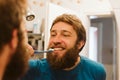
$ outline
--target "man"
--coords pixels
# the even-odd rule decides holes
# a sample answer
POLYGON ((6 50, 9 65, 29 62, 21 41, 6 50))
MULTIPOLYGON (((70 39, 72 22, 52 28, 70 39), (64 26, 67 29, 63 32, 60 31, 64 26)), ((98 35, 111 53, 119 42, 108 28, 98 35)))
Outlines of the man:
POLYGON ((48 49, 50 48, 54 49, 54 51, 50 53, 47 53, 47 57, 46 59, 38 60, 30 60, 29 66, 30 64, 30 68, 28 72, 24 77, 23 80, 105 80, 106 76, 106 73, 104 68, 102 64, 98 63, 79 55, 79 53, 83 48, 86 42, 86 32, 80 20, 74 15, 67 14, 63 14, 63 15, 58 16, 54 21, 50 30, 50 37, 48 49))
POLYGON ((28 49, 29 45, 27 43, 27 38, 24 23, 24 18, 23 18, 26 8, 26 0, 0 0, 0 80, 17 80, 18 78, 23 76, 23 75, 26 71, 28 67, 28 62, 27 62, 29 58, 28 49))

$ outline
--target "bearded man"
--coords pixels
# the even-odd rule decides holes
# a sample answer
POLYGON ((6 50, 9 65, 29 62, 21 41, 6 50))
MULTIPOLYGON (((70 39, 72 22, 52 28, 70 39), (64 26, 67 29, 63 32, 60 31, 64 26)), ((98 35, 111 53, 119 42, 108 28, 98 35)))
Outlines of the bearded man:
POLYGON ((24 75, 23 80, 105 80, 106 76, 106 73, 103 65, 99 63, 93 61, 85 57, 79 55, 79 54, 83 48, 86 42, 86 32, 84 27, 82 24, 82 23, 77 16, 70 14, 63 14, 59 16, 53 21, 50 31, 50 38, 48 48, 49 50, 50 48, 54 49, 54 51, 50 53, 47 53, 47 58, 39 60, 30 60, 29 65, 29 70, 25 76, 24 75))
POLYGON ((25 17, 26 6, 27 8, 26 0, 0 0, 0 80, 17 80, 22 77, 27 70, 28 66, 28 61, 30 56, 28 48, 31 45, 28 45, 27 40, 26 30, 24 24, 25 24, 24 15, 25 17))

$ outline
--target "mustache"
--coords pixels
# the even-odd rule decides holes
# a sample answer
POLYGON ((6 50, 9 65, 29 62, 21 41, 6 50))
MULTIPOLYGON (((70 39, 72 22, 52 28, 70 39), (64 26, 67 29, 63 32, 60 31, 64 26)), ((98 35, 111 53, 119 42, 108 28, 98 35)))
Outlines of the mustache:
POLYGON ((52 49, 57 48, 65 48, 65 46, 61 44, 59 44, 53 43, 49 45, 47 49, 51 49, 50 48, 52 49))

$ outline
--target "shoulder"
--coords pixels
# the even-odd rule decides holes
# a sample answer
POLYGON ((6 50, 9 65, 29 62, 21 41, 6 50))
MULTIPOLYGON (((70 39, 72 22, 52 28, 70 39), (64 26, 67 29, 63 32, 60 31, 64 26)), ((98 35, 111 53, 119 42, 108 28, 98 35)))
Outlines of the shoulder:
MULTIPOLYGON (((81 64, 88 70, 95 75, 99 75, 100 78, 100 76, 105 78, 106 77, 106 73, 104 65, 98 62, 96 62, 92 60, 90 60, 90 59, 83 56, 81 56, 81 64)), ((103 80, 104 80, 104 79, 103 78, 103 80)))
POLYGON ((98 62, 96 62, 86 57, 82 56, 81 57, 81 63, 87 66, 91 67, 100 68, 104 69, 104 68, 103 64, 102 64, 98 62))

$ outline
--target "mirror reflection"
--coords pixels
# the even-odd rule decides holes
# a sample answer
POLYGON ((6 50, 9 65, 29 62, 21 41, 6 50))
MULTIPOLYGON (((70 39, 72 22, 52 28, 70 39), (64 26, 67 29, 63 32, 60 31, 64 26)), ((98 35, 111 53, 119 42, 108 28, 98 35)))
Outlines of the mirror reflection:
MULTIPOLYGON (((118 57, 117 59, 116 40, 117 36, 116 29, 116 21, 114 15, 115 14, 108 14, 102 15, 105 13, 109 13, 113 12, 109 0, 91 0, 93 1, 87 0, 81 0, 83 1, 77 0, 64 0, 66 1, 60 0, 38 0, 29 0, 30 5, 35 14, 36 17, 35 20, 28 22, 26 27, 27 27, 29 34, 28 33, 29 42, 33 47, 36 50, 42 50, 46 49, 48 43, 49 35, 49 29, 51 25, 53 18, 60 14, 64 12, 67 12, 68 9, 72 10, 73 12, 77 12, 78 15, 82 16, 81 19, 84 24, 88 30, 88 45, 87 43, 82 53, 87 55, 84 55, 96 61, 101 63, 105 66, 107 73, 107 79, 105 80, 118 80, 117 64, 118 57), (86 19, 86 15, 87 17, 89 14, 89 20, 86 19), (72 5, 69 4, 73 3, 72 4, 72 5), (89 24, 90 21, 90 26, 89 24), (95 15, 96 14, 98 15, 95 15), (40 46, 42 47, 39 47, 40 46)), ((40 57, 39 58, 40 55, 37 55, 37 58, 41 59, 42 58, 46 56, 44 55, 43 55, 40 57)))

